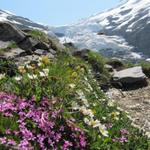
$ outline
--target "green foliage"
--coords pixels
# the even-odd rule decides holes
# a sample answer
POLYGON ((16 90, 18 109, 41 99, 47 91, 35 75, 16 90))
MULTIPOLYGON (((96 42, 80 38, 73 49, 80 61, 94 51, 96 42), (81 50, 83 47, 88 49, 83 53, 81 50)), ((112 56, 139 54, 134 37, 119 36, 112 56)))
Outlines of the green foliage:
POLYGON ((96 52, 92 51, 90 51, 89 53, 88 51, 88 56, 89 62, 92 66, 93 64, 93 68, 96 69, 94 70, 100 72, 101 74, 104 70, 105 58, 103 56, 96 52))
POLYGON ((141 61, 141 64, 143 71, 149 79, 150 77, 150 62, 143 61, 142 63, 141 61))
MULTIPOLYGON (((104 67, 105 59, 101 56, 94 52, 89 52, 89 62, 86 62, 78 58, 62 53, 57 57, 57 60, 49 61, 45 58, 43 58, 39 61, 37 65, 29 64, 18 70, 18 74, 14 77, 6 77, 6 80, 2 80, 0 83, 0 91, 4 91, 15 94, 22 97, 29 99, 35 96, 36 98, 37 105, 39 104, 43 97, 47 97, 52 100, 61 100, 61 102, 55 105, 54 109, 63 109, 63 117, 68 120, 73 120, 75 126, 79 127, 85 131, 87 140, 87 147, 84 149, 95 150, 127 150, 131 149, 136 150, 149 150, 148 144, 149 140, 144 134, 143 132, 138 129, 131 126, 131 120, 129 120, 126 113, 119 110, 115 103, 110 104, 111 100, 107 98, 100 88, 99 85, 95 79, 95 74, 92 70, 95 64, 99 67, 98 71, 103 74, 106 75, 104 67), (95 122, 93 123, 95 120, 99 121, 101 126, 99 127, 94 127, 95 122), (41 76, 41 72, 43 72, 43 69, 48 69, 48 74, 46 74, 41 76), (126 129, 127 133, 123 135, 120 133, 122 129, 126 129), (122 135, 128 141, 121 141, 122 135), (89 120, 86 123, 85 119, 89 120)), ((18 117, 16 116, 11 120, 0 115, 0 131, 4 132, 7 128, 16 129, 17 125, 15 119, 18 117)), ((33 124, 30 122, 30 127, 32 131, 33 124)))
POLYGON ((107 85, 109 82, 110 78, 111 78, 109 73, 108 71, 104 66, 106 63, 106 58, 97 52, 91 51, 89 51, 88 54, 88 61, 89 63, 92 67, 92 69, 95 73, 95 78, 96 76, 98 83, 99 81, 100 86, 107 85))
POLYGON ((34 38, 40 41, 47 43, 49 43, 49 39, 47 35, 43 32, 39 30, 31 30, 31 32, 30 30, 28 34, 32 36, 34 38))

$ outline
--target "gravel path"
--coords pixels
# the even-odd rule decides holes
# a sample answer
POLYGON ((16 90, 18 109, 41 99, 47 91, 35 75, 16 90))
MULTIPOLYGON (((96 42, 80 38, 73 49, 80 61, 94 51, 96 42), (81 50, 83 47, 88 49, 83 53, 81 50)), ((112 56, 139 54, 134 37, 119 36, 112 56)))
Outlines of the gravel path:
POLYGON ((135 90, 129 91, 121 91, 117 89, 110 89, 107 94, 117 103, 119 107, 120 107, 124 110, 128 112, 132 119, 134 124, 142 129, 144 129, 147 133, 150 138, 150 82, 149 80, 149 85, 146 87, 135 90))

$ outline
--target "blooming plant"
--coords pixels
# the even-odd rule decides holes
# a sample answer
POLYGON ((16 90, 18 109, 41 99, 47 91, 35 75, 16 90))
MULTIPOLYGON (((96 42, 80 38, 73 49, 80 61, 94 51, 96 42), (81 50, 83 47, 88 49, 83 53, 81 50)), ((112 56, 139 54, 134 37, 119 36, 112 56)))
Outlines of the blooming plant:
POLYGON ((45 150, 46 149, 60 149, 65 150, 73 148, 78 149, 86 149, 86 139, 84 131, 77 126, 73 121, 65 119, 62 115, 63 111, 63 110, 60 109, 56 110, 58 109, 53 110, 53 107, 54 103, 48 99, 47 98, 43 98, 41 102, 37 105, 34 96, 33 98, 29 100, 25 99, 22 99, 12 94, 5 93, 1 92, 0 95, 0 112, 3 117, 8 117, 13 119, 15 117, 17 129, 15 130, 10 129, 12 128, 6 128, 6 129, 2 134, 0 137, 0 143, 3 145, 7 145, 5 146, 10 147, 21 150, 30 149, 34 149, 34 147, 45 150), (13 135, 16 136, 17 140, 15 140, 11 138, 13 135))

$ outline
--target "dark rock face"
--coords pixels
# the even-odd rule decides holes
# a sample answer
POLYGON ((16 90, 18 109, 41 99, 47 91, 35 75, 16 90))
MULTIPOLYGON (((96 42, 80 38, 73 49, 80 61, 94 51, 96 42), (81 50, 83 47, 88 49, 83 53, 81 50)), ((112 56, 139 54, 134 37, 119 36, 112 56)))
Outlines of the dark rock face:
POLYGON ((36 49, 40 49, 49 50, 50 46, 50 45, 43 42, 39 42, 34 46, 36 49))
POLYGON ((38 43, 38 41, 30 37, 26 36, 23 40, 18 43, 19 47, 20 47, 25 50, 28 51, 34 50, 34 48, 38 43))
POLYGON ((14 41, 18 43, 18 42, 22 41, 25 37, 24 33, 20 30, 14 26, 8 23, 2 22, 0 22, 0 40, 3 41, 14 41))
MULTIPOLYGON (((4 22, 0 22, 0 44, 2 44, 2 46, 0 46, 1 47, 3 48, 0 54, 0 59, 13 60, 16 64, 20 65, 25 63, 27 61, 34 61, 38 60, 40 56, 46 56, 51 59, 54 59, 56 54, 56 50, 52 49, 52 47, 51 43, 49 44, 43 42, 38 40, 27 34, 13 25, 12 25, 9 23, 4 22), (17 48, 9 47, 9 44, 11 44, 11 42, 15 42, 15 44, 19 47, 17 48)), ((55 43, 52 45, 55 46, 55 43)))

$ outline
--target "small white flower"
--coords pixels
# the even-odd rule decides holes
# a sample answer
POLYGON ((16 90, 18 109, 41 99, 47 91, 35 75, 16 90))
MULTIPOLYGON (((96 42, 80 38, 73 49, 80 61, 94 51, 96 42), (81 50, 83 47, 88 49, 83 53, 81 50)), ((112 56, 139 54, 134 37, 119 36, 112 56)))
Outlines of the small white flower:
POLYGON ((37 77, 38 76, 34 74, 30 75, 32 74, 28 74, 26 75, 30 78, 29 79, 33 80, 31 79, 36 79, 37 77))
POLYGON ((69 87, 73 89, 74 89, 76 85, 74 84, 69 84, 69 87))
POLYGON ((113 100, 109 100, 108 103, 109 108, 110 107, 114 107, 114 101, 113 100))
POLYGON ((39 63, 37 64, 39 67, 43 65, 42 64, 41 62, 37 62, 39 63))
POLYGON ((41 78, 42 77, 46 77, 45 73, 43 72, 39 72, 41 78))
POLYGON ((101 99, 99 100, 105 102, 107 100, 103 98, 104 99, 101 99))
POLYGON ((115 120, 119 120, 119 118, 120 112, 113 112, 110 114, 113 119, 115 120))
POLYGON ((102 135, 106 137, 110 136, 108 135, 108 131, 107 131, 105 126, 101 124, 99 127, 99 130, 102 135))
POLYGON ((42 77, 47 77, 49 73, 49 69, 43 69, 43 70, 39 72, 41 78, 42 77))
POLYGON ((43 69, 43 71, 48 77, 49 71, 49 69, 43 69))
POLYGON ((34 67, 28 64, 26 66, 27 69, 33 70, 34 68, 34 67))
POLYGON ((91 109, 88 109, 84 106, 83 105, 80 109, 80 111, 84 114, 82 115, 86 115, 92 118, 94 117, 94 115, 91 109))
POLYGON ((84 118, 84 123, 88 125, 90 125, 90 120, 88 118, 84 118))
POLYGON ((122 112, 125 110, 121 109, 123 108, 117 107, 117 111, 118 110, 122 112))
POLYGON ((42 61, 42 57, 39 57, 38 61, 41 62, 42 61))
POLYGON ((76 92, 79 97, 77 98, 79 99, 85 99, 85 97, 84 93, 80 90, 79 90, 77 91, 76 92))
POLYGON ((103 120, 106 120, 106 117, 102 117, 103 120))
POLYGON ((87 85, 90 91, 93 91, 93 88, 92 87, 88 82, 87 85))
POLYGON ((17 76, 14 78, 17 82, 18 81, 22 80, 22 76, 17 76))
POLYGON ((87 81, 88 81, 87 77, 85 75, 84 80, 87 81))
POLYGON ((96 98, 97 100, 98 98, 98 96, 95 91, 94 94, 96 98))
POLYGON ((99 120, 95 119, 97 120, 94 120, 92 119, 89 124, 91 125, 89 126, 93 126, 91 127, 96 128, 100 126, 101 125, 99 120))
POLYGON ((94 108, 96 105, 97 107, 97 103, 93 103, 94 108))
POLYGON ((86 88, 85 88, 85 91, 88 93, 92 92, 88 89, 86 88))
POLYGON ((89 107, 89 104, 87 99, 82 99, 83 104, 87 107, 89 107))
POLYGON ((0 80, 4 78, 5 78, 5 72, 4 74, 0 74, 0 80))
POLYGON ((80 106, 75 102, 72 102, 72 109, 75 110, 79 110, 80 106))

